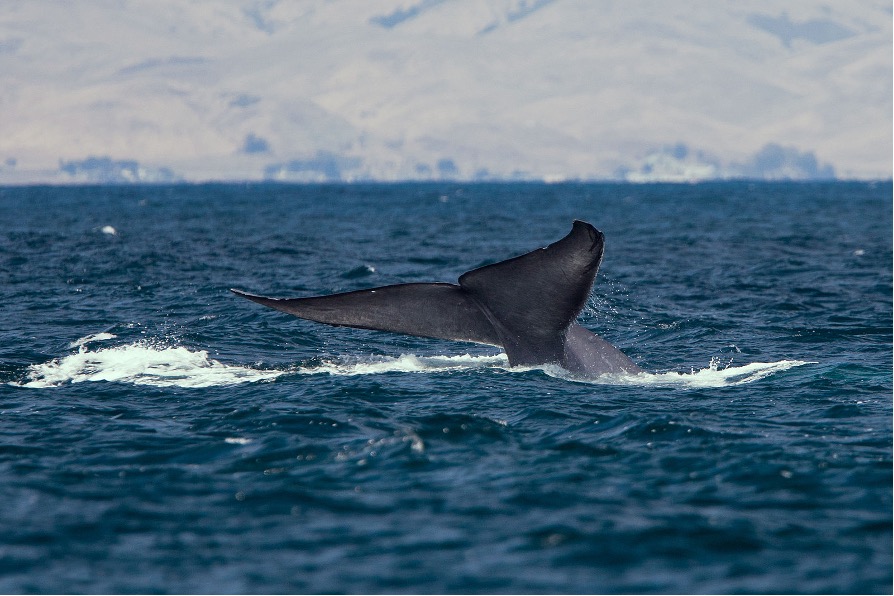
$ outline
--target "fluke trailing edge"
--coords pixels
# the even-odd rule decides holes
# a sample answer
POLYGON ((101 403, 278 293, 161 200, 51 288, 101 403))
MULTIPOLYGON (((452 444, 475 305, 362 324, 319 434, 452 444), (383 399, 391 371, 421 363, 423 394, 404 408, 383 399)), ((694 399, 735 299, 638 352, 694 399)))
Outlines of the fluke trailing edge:
POLYGON ((575 221, 569 234, 553 244, 511 259, 469 271, 460 276, 458 285, 443 283, 409 283, 316 297, 285 299, 258 296, 233 289, 237 295, 298 317, 326 324, 384 331, 417 336, 488 344, 504 348, 511 366, 557 364, 575 375, 592 376, 608 373, 636 373, 642 371, 633 361, 613 346, 575 322, 589 296, 604 250, 604 234, 586 222, 575 221))

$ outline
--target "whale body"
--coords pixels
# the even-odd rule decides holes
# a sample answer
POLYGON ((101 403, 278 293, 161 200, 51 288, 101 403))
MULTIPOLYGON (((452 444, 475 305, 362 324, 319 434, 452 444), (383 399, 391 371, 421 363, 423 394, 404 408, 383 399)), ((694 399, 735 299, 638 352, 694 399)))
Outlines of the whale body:
POLYGON ((605 374, 637 373, 643 371, 632 360, 608 342, 576 323, 576 319, 586 304, 604 253, 604 234, 588 223, 574 220, 570 234, 552 244, 514 258, 468 271, 459 277, 458 284, 440 283, 407 283, 323 296, 300 298, 270 298, 232 289, 235 294, 300 318, 330 325, 369 329, 423 337, 480 343, 502 347, 511 366, 558 365, 577 376, 590 377, 605 374))

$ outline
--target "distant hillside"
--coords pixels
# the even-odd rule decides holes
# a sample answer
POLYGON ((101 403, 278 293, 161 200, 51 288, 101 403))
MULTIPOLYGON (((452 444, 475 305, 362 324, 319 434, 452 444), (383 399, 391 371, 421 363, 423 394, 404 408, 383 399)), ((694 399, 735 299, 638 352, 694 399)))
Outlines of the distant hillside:
POLYGON ((183 0, 60 2, 6 1, 0 4, 0 183, 32 182, 274 179, 278 180, 541 179, 693 180, 736 177, 781 179, 888 178, 892 175, 892 19, 890 2, 745 1, 733 3, 600 0, 376 1, 352 0, 189 2, 183 0))

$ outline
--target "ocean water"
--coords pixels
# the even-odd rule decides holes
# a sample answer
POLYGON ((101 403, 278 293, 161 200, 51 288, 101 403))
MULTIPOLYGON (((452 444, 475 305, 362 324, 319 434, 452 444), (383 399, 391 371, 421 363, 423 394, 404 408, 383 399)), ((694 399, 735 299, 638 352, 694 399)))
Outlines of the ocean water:
POLYGON ((525 184, 426 184, 322 186, 224 185, 0 188, 0 593, 125 593, 346 592, 385 593, 892 593, 892 183, 720 183, 691 185, 525 184), (512 369, 497 348, 318 325, 264 308, 227 292, 232 287, 274 296, 306 296, 412 281, 453 281, 466 270, 526 252, 565 236, 574 218, 589 221, 606 234, 605 259, 581 323, 628 353, 648 373, 580 382, 551 367, 512 369))

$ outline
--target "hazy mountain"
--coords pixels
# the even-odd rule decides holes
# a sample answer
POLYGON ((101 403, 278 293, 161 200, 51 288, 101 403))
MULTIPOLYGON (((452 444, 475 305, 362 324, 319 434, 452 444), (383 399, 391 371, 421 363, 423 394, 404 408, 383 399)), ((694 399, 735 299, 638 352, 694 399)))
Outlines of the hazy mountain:
POLYGON ((182 0, 61 2, 6 1, 0 7, 0 182, 130 179, 429 179, 697 179, 736 176, 783 178, 889 178, 892 173, 892 15, 889 1, 826 3, 811 1, 672 2, 603 0, 375 1, 355 0, 188 2, 182 0))

